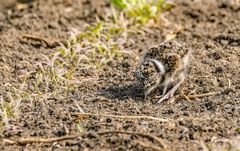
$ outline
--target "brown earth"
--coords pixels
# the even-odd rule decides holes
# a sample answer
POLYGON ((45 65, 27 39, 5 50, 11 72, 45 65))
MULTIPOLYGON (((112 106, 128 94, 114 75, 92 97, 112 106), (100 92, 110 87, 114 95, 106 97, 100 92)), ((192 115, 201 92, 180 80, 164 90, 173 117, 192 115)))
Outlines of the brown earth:
MULTIPOLYGON (((173 25, 180 25, 184 28, 177 33, 176 40, 183 41, 194 51, 187 80, 180 89, 187 93, 192 91, 196 94, 223 91, 219 94, 191 100, 179 99, 172 101, 166 101, 159 105, 153 104, 157 99, 142 100, 142 91, 138 87, 133 73, 137 63, 133 57, 125 56, 122 62, 113 62, 96 75, 90 73, 86 77, 94 79, 79 84, 78 89, 66 97, 49 98, 37 101, 32 104, 26 101, 22 102, 20 117, 11 121, 19 130, 4 130, 0 137, 14 139, 36 136, 43 138, 79 134, 78 138, 51 143, 30 143, 26 145, 8 145, 1 140, 0 150, 21 150, 25 149, 32 150, 82 150, 86 149, 93 150, 147 150, 143 143, 161 147, 157 141, 142 135, 113 133, 102 134, 103 131, 123 131, 143 133, 148 133, 162 139, 169 150, 201 150, 200 141, 208 144, 214 139, 229 138, 239 135, 240 121, 240 22, 240 6, 239 1, 219 1, 215 0, 205 1, 189 1, 178 1, 174 8, 164 14, 170 24, 154 30, 154 34, 150 32, 143 36, 133 36, 135 44, 134 48, 140 57, 142 51, 154 44, 159 44, 168 33, 175 30, 173 25), (145 119, 127 119, 98 116, 83 117, 80 124, 84 129, 83 133, 78 132, 76 118, 71 114, 79 112, 76 102, 85 112, 90 113, 114 115, 145 115, 172 120, 167 122, 145 119)), ((55 46, 36 41, 22 39, 22 35, 27 34, 44 37, 53 42, 68 39, 68 32, 71 28, 82 29, 84 24, 93 21, 96 14, 101 15, 108 4, 102 1, 72 0, 54 0, 52 1, 36 1, 25 3, 19 7, 6 8, 0 11, 0 95, 6 95, 9 84, 17 83, 25 61, 32 63, 43 59, 41 54, 49 54, 49 50, 55 46)))

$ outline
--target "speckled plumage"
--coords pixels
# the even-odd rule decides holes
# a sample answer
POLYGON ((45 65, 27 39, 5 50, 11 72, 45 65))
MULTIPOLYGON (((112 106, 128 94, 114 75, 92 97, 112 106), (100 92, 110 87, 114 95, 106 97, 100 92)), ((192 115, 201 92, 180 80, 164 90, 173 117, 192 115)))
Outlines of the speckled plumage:
POLYGON ((154 90, 158 87, 162 87, 162 96, 158 103, 173 96, 174 93, 179 86, 185 79, 187 67, 188 65, 191 52, 188 48, 186 44, 178 42, 173 40, 169 40, 164 42, 157 46, 152 47, 145 52, 141 58, 137 67, 135 74, 137 78, 141 83, 143 85, 145 98, 154 90))

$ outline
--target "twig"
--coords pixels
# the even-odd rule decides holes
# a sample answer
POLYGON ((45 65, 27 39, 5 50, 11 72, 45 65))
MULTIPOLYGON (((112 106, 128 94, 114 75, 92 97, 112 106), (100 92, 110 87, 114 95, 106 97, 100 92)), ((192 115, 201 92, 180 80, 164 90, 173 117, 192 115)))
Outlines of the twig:
POLYGON ((30 39, 35 41, 39 41, 45 43, 47 46, 48 47, 52 48, 57 46, 60 44, 56 41, 51 41, 50 43, 50 40, 42 37, 31 35, 26 35, 28 34, 24 35, 23 34, 22 38, 30 39))
MULTIPOLYGON (((9 145, 25 145, 31 143, 51 143, 59 141, 67 140, 71 139, 75 139, 81 136, 79 135, 71 135, 67 136, 59 137, 45 138, 33 137, 25 138, 15 139, 17 140, 11 139, 2 139, 1 142, 2 142, 9 145)), ((163 140, 157 137, 147 133, 132 132, 126 131, 102 131, 104 132, 99 132, 96 134, 101 135, 110 134, 114 133, 118 133, 132 135, 137 135, 148 138, 154 140, 160 144, 162 148, 167 149, 167 145, 163 142, 163 140)), ((145 144, 144 144, 145 146, 147 145, 145 144)), ((142 143, 141 145, 143 145, 142 143)))
POLYGON ((47 138, 43 138, 35 137, 25 138, 21 138, 18 140, 6 139, 2 139, 2 142, 12 145, 24 145, 30 143, 51 143, 59 141, 67 140, 72 139, 74 139, 80 136, 78 135, 72 135, 68 136, 59 137, 47 138))
MULTIPOLYGON (((176 98, 181 99, 182 98, 188 100, 186 101, 191 101, 191 99, 199 98, 206 97, 218 94, 222 93, 220 92, 213 92, 200 94, 190 95, 186 95, 182 92, 180 92, 180 95, 176 96, 176 98)), ((157 96, 153 98, 157 99, 160 99, 162 97, 160 96, 157 96)))
POLYGON ((186 96, 190 99, 192 99, 204 97, 215 95, 221 93, 219 92, 211 92, 209 93, 198 94, 192 95, 191 95, 186 96))
POLYGON ((79 112, 84 113, 84 109, 83 111, 82 106, 81 108, 75 99, 73 99, 73 100, 77 107, 79 111, 79 112))
POLYGON ((116 118, 131 119, 147 119, 154 120, 162 122, 168 122, 171 120, 159 118, 150 116, 144 116, 146 115, 140 116, 129 116, 113 115, 102 114, 86 113, 76 113, 73 115, 81 115, 92 116, 96 116, 109 117, 116 118))
POLYGON ((191 101, 189 97, 187 95, 186 96, 182 90, 181 92, 180 92, 183 97, 188 101, 190 102, 191 101))
POLYGON ((104 131, 102 132, 98 132, 99 135, 102 135, 116 133, 124 134, 133 135, 137 135, 152 139, 153 140, 154 140, 160 144, 162 148, 163 147, 165 149, 167 149, 167 145, 164 143, 162 139, 150 134, 146 133, 135 132, 123 131, 104 131))
POLYGON ((220 93, 222 92, 213 92, 200 94, 190 95, 185 95, 183 91, 181 91, 179 96, 176 98, 183 98, 190 102, 191 100, 192 99, 205 97, 215 95, 220 93))

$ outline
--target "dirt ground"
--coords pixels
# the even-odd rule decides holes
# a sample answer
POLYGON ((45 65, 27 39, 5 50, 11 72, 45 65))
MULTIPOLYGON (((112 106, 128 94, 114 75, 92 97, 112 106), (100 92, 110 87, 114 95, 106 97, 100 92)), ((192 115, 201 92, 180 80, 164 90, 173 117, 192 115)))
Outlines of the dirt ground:
MULTIPOLYGON (((240 5, 238 0, 224 1, 213 0, 207 1, 177 1, 175 7, 163 15, 170 23, 143 36, 133 36, 134 49, 138 56, 151 45, 161 43, 168 32, 174 31, 173 25, 180 25, 184 28, 177 33, 176 40, 186 42, 193 51, 193 55, 187 79, 180 89, 187 93, 197 94, 222 91, 220 94, 194 99, 190 101, 183 99, 178 99, 174 101, 165 101, 159 105, 155 104, 156 99, 150 98, 144 101, 142 99, 142 91, 138 88, 134 74, 137 63, 133 56, 125 56, 123 61, 114 61, 97 74, 91 72, 85 74, 90 80, 80 83, 75 91, 66 97, 59 96, 54 98, 49 98, 31 103, 27 101, 22 102, 19 118, 10 121, 18 130, 6 129, 0 134, 0 138, 14 139, 32 137, 58 137, 79 134, 77 138, 51 143, 31 143, 24 145, 9 145, 0 141, 0 150, 153 150, 149 145, 161 148, 161 144, 154 139, 140 134, 147 133, 162 139, 169 150, 202 150, 203 144, 210 144, 213 140, 225 138, 233 138, 239 135, 240 121, 240 5), (81 126, 85 132, 80 133, 77 127, 78 123, 73 113, 79 113, 78 105, 87 113, 130 116, 145 115, 170 120, 166 122, 148 119, 132 119, 97 116, 84 117, 81 121, 81 126), (115 131, 122 131, 135 132, 135 134, 122 134, 115 131), (107 131, 112 131, 112 133, 102 133, 107 131)), ((93 22, 95 15, 102 15, 109 4, 103 1, 73 0, 53 0, 51 1, 36 1, 25 3, 21 5, 12 5, 1 6, 0 23, 0 95, 7 95, 9 84, 18 83, 23 70, 30 70, 24 64, 24 60, 33 64, 44 59, 41 54, 47 55, 54 46, 39 42, 23 39, 21 35, 28 34, 48 38, 51 42, 67 39, 71 28, 82 30, 85 23, 93 22)))

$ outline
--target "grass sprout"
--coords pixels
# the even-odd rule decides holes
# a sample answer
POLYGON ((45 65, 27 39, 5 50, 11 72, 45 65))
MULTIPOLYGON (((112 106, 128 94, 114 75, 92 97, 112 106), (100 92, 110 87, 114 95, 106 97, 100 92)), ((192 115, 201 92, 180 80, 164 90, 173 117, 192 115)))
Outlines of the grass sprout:
POLYGON ((12 84, 5 84, 5 88, 7 92, 0 97, 0 133, 5 129, 10 129, 13 127, 12 123, 13 119, 19 118, 21 113, 22 103, 23 101, 29 105, 27 106, 33 107, 36 101, 41 101, 46 100, 49 98, 56 98, 59 96, 66 96, 78 88, 75 83, 71 82, 72 75, 70 74, 68 70, 58 70, 60 69, 53 66, 57 59, 53 57, 50 59, 45 56, 45 61, 40 63, 33 64, 35 70, 25 76, 23 76, 20 78, 18 83, 12 84))
POLYGON ((98 69, 106 64, 111 61, 117 58, 120 58, 123 51, 121 51, 122 45, 125 41, 121 42, 116 38, 122 37, 123 40, 123 33, 124 29, 122 27, 115 25, 107 24, 103 22, 99 21, 96 23, 91 25, 89 24, 85 26, 85 31, 78 34, 74 36, 76 37, 71 36, 69 40, 67 40, 65 44, 62 44, 52 56, 55 56, 56 60, 54 66, 62 67, 74 70, 77 68, 89 68, 98 69))
POLYGON ((165 0, 111 0, 111 4, 115 6, 121 10, 118 11, 112 7, 111 13, 105 16, 108 16, 101 20, 97 16, 95 23, 85 25, 84 30, 79 32, 74 29, 69 39, 59 48, 52 54, 52 58, 55 58, 53 63, 55 67, 60 68, 64 70, 68 70, 71 72, 66 73, 64 77, 68 79, 74 76, 74 71, 80 69, 84 69, 88 68, 95 69, 99 69, 103 66, 108 64, 110 61, 117 60, 121 59, 122 54, 127 52, 124 49, 124 45, 126 45, 130 42, 129 38, 132 33, 137 34, 144 34, 145 32, 141 26, 146 23, 151 19, 157 19, 159 13, 171 5, 165 0), (136 24, 134 23, 140 23, 140 27, 136 24))
MULTIPOLYGON (((22 98, 18 93, 14 93, 8 92, 5 98, 2 95, 0 98, 0 127, 4 126, 7 130, 8 129, 11 127, 11 120, 14 119, 18 118, 20 113, 20 109, 22 98)), ((3 130, 1 129, 0 129, 1 132, 3 130)))
POLYGON ((150 19, 157 19, 158 14, 165 10, 167 10, 171 8, 171 3, 165 0, 111 0, 111 3, 118 8, 123 11, 128 18, 132 18, 134 21, 135 22, 143 24, 147 23, 150 19))

